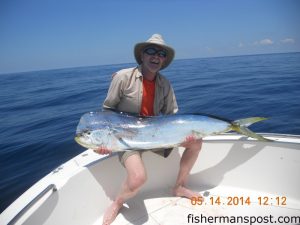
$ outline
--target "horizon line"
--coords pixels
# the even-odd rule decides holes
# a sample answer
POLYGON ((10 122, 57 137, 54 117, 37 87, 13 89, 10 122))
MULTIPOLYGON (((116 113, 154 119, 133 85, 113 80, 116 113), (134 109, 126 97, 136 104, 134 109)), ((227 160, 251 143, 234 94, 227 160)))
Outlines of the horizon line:
MULTIPOLYGON (((124 62, 120 63, 105 64, 91 65, 86 65, 70 67, 52 68, 44 69, 40 69, 24 71, 7 72, 1 73, 3 72, 0 72, 0 76, 3 75, 21 74, 26 73, 41 72, 59 70, 77 69, 81 68, 105 66, 114 66, 126 64, 134 64, 137 62, 124 62)), ((174 61, 172 62, 183 60, 205 59, 219 58, 234 57, 251 56, 264 55, 283 54, 291 54, 300 53, 299 51, 294 51, 296 52, 290 51, 292 52, 288 52, 268 53, 259 53, 235 55, 214 56, 196 57, 188 58, 184 58, 174 59, 174 61)))

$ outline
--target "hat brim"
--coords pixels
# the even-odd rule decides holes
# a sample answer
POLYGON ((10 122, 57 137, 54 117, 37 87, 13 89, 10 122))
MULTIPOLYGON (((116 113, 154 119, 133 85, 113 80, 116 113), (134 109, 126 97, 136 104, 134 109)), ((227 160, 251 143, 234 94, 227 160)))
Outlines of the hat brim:
POLYGON ((174 59, 175 53, 174 49, 166 45, 156 44, 158 43, 141 42, 142 43, 137 43, 134 48, 134 55, 137 62, 140 66, 142 64, 141 55, 142 52, 145 48, 146 47, 150 45, 156 45, 166 50, 167 52, 167 56, 165 61, 161 68, 161 70, 166 68, 172 61, 174 59))

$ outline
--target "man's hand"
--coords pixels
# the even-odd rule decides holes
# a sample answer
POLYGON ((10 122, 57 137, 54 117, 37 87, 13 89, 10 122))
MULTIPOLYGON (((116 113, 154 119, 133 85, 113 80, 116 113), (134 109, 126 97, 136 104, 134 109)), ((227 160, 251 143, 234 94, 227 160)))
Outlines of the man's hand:
POLYGON ((201 139, 197 139, 194 135, 190 135, 186 137, 184 141, 181 145, 183 147, 187 147, 191 144, 197 143, 198 142, 202 143, 202 137, 201 139))
POLYGON ((112 151, 108 149, 108 148, 104 146, 100 146, 99 148, 94 150, 94 152, 95 152, 102 155, 107 154, 111 154, 112 152, 112 151))

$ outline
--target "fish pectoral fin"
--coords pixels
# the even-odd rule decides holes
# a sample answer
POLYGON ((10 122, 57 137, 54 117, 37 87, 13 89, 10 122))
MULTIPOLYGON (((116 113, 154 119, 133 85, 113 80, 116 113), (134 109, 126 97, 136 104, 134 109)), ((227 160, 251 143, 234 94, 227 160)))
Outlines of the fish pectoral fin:
POLYGON ((117 138, 119 142, 125 146, 129 149, 131 149, 131 147, 127 142, 126 144, 126 140, 125 142, 123 138, 117 138))
POLYGON ((137 131, 133 129, 118 129, 114 128, 113 131, 113 135, 114 133, 115 137, 120 138, 132 138, 137 135, 137 131))

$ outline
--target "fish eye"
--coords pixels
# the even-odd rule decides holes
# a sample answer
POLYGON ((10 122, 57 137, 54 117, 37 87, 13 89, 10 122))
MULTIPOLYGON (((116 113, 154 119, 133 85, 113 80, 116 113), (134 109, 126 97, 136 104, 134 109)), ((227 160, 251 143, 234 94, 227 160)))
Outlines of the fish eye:
POLYGON ((91 131, 86 129, 87 130, 85 130, 81 133, 87 134, 85 135, 90 135, 91 133, 91 131))

